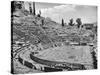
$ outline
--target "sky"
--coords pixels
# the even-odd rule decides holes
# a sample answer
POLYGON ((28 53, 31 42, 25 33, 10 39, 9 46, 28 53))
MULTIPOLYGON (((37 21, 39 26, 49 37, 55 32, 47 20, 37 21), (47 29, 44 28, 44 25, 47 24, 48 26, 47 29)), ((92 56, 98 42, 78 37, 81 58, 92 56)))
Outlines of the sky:
MULTIPOLYGON (((77 18, 81 18, 82 22, 85 23, 92 23, 97 22, 97 7, 95 6, 82 5, 78 5, 66 4, 50 3, 36 2, 35 1, 36 12, 37 14, 40 9, 41 11, 41 15, 44 17, 49 17, 53 20, 59 23, 61 23, 62 18, 63 18, 65 23, 68 23, 71 18, 75 19, 74 20, 74 22, 75 22, 77 18)), ((28 9, 29 9, 29 7, 28 2, 25 2, 25 8, 28 9)))

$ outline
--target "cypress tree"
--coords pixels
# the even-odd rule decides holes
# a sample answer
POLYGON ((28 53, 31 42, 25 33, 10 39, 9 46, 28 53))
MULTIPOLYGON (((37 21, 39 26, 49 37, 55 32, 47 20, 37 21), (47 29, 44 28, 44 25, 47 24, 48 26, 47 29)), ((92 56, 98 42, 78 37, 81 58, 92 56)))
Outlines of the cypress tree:
POLYGON ((69 25, 72 26, 74 25, 73 20, 74 19, 70 19, 69 25))
POLYGON ((33 15, 36 15, 35 10, 35 2, 33 2, 33 15))
POLYGON ((64 20, 62 18, 62 26, 64 26, 64 20))
POLYGON ((29 5, 30 15, 32 13, 32 9, 31 4, 30 2, 29 5))
POLYGON ((80 27, 82 24, 81 18, 77 18, 76 20, 78 28, 80 28, 80 27))

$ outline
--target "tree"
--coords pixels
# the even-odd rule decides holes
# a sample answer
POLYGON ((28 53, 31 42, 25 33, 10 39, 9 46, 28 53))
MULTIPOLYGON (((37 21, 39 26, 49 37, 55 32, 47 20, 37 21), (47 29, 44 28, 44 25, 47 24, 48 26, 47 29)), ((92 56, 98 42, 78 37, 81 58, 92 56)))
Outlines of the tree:
POLYGON ((80 28, 81 24, 82 26, 81 18, 77 18, 76 20, 78 28, 80 28))
POLYGON ((36 15, 35 10, 35 2, 33 2, 33 15, 36 15))
POLYGON ((11 13, 15 11, 17 10, 15 9, 22 9, 24 7, 22 7, 24 2, 22 1, 12 1, 11 4, 11 13))
POLYGON ((70 19, 69 25, 72 26, 74 26, 73 19, 70 19))
POLYGON ((32 13, 32 9, 31 4, 30 2, 29 5, 30 15, 32 13))
POLYGON ((62 26, 64 26, 64 20, 62 18, 62 26))

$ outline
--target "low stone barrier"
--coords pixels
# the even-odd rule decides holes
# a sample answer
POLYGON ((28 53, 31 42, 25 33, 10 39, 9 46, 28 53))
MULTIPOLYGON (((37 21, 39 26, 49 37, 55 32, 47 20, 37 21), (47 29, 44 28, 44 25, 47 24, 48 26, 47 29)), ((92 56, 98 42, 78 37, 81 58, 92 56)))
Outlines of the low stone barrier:
POLYGON ((62 62, 52 61, 41 59, 37 57, 35 57, 31 52, 30 57, 31 59, 36 62, 40 64, 46 65, 52 67, 59 69, 61 69, 62 67, 62 69, 75 70, 85 70, 86 68, 85 69, 84 65, 76 63, 72 63, 62 62))
POLYGON ((19 56, 18 59, 19 62, 23 65, 27 67, 33 69, 31 68, 36 69, 36 68, 32 63, 25 60, 19 56))
POLYGON ((87 69, 83 66, 85 65, 80 64, 78 64, 74 63, 76 64, 72 63, 62 62, 51 61, 42 59, 35 57, 33 53, 30 53, 30 57, 31 61, 28 60, 22 57, 24 56, 20 54, 19 53, 18 60, 22 65, 27 67, 31 69, 38 70, 46 72, 51 72, 58 71, 69 70, 67 71, 76 70, 83 70, 87 69), (36 64, 32 63, 35 62, 38 64, 36 64), (34 62, 32 62, 32 61, 33 61, 34 62))

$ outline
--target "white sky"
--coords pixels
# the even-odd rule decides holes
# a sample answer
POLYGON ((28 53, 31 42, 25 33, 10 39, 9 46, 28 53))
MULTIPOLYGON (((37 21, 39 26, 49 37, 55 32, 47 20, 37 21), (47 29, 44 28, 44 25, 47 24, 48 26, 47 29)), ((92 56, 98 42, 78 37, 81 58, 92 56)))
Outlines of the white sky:
MULTIPOLYGON (((64 4, 49 3, 45 3, 37 2, 35 3, 37 14, 39 9, 40 11, 41 9, 42 14, 41 15, 45 17, 49 17, 53 20, 57 22, 61 23, 61 21, 62 17, 66 23, 68 23, 70 18, 73 18, 75 22, 76 18, 81 18, 83 23, 90 23, 97 22, 97 7, 95 6, 90 6, 82 5, 78 5, 64 4)), ((28 9, 28 4, 29 3, 25 2, 25 8, 28 9)))

